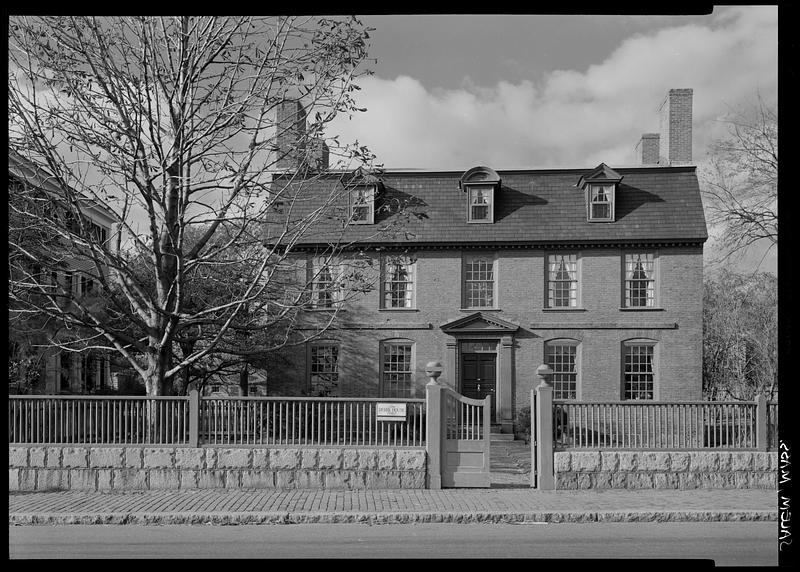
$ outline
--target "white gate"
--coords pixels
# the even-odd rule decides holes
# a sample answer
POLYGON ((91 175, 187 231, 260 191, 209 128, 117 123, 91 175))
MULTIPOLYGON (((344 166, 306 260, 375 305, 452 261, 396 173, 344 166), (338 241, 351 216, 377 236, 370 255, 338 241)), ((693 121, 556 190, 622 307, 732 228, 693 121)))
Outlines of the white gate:
POLYGON ((442 487, 461 487, 490 488, 490 441, 491 395, 481 400, 468 398, 448 388, 444 388, 442 399, 442 453, 441 481, 442 487))

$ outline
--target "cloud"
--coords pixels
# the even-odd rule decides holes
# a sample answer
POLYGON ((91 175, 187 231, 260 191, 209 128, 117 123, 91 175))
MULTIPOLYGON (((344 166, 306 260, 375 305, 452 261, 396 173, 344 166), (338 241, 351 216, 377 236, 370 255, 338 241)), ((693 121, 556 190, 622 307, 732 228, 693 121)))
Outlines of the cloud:
POLYGON ((373 76, 363 79, 358 103, 369 111, 333 123, 330 132, 339 134, 342 141, 357 140, 378 154, 378 162, 391 168, 464 169, 483 163, 498 169, 552 167, 591 167, 602 161, 615 165, 635 164, 634 148, 642 133, 658 131, 657 109, 669 88, 694 88, 694 159, 701 162, 710 139, 720 134, 722 127, 716 120, 744 100, 753 100, 758 89, 766 101, 774 101, 777 91, 777 8, 768 6, 724 8, 710 17, 707 26, 689 25, 668 28, 628 38, 601 63, 582 70, 556 70, 519 83, 500 82, 493 86, 477 86, 467 77, 459 89, 430 90, 414 77, 402 76, 390 79, 373 76))

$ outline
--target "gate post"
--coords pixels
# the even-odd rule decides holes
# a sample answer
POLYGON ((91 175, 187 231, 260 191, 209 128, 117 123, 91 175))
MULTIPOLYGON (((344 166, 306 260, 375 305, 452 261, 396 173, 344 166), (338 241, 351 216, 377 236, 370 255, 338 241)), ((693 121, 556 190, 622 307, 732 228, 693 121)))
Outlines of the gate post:
POLYGON ((427 489, 441 489, 442 445, 441 441, 442 431, 442 387, 436 380, 441 375, 442 367, 439 362, 429 362, 426 366, 426 374, 431 379, 426 386, 426 426, 427 474, 427 489))
POLYGON ((195 389, 191 389, 189 392, 189 440, 188 445, 195 448, 199 446, 199 392, 195 389))
POLYGON ((553 389, 549 377, 553 370, 545 364, 541 364, 537 369, 537 376, 540 382, 536 389, 536 414, 535 418, 537 443, 536 454, 537 490, 555 490, 553 447, 553 426, 552 422, 553 416, 552 412, 553 406, 553 389))
POLYGON ((766 398, 763 394, 759 394, 756 398, 756 449, 759 451, 767 451, 768 440, 767 419, 767 402, 766 398))

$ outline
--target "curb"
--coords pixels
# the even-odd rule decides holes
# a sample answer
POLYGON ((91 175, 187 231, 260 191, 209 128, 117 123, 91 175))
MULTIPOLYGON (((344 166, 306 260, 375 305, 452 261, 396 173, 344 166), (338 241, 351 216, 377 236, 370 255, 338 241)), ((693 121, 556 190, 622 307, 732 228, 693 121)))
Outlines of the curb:
POLYGON ((543 511, 514 513, 485 511, 468 512, 261 512, 205 513, 181 512, 96 513, 13 513, 9 514, 9 526, 64 525, 72 524, 85 525, 259 525, 291 524, 400 524, 433 523, 470 524, 480 523, 497 524, 536 524, 612 522, 711 522, 778 521, 777 512, 768 510, 742 510, 724 511, 702 510, 666 511, 646 511, 543 511))

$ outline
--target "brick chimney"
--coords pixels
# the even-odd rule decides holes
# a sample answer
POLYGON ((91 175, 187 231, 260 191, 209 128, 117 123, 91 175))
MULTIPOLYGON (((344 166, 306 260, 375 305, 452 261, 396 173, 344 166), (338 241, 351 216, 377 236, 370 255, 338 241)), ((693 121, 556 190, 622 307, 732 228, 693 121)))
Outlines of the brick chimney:
POLYGON ((660 157, 659 164, 666 165, 681 165, 692 164, 692 105, 693 89, 670 89, 659 109, 660 121, 660 157))
POLYGON ((660 135, 657 133, 644 133, 636 146, 636 155, 642 165, 655 165, 659 163, 660 141, 660 135))
POLYGON ((275 166, 276 170, 296 170, 305 164, 315 170, 324 170, 328 168, 329 160, 329 153, 328 146, 322 138, 307 138, 307 113, 299 100, 286 100, 277 105, 276 126, 277 130, 276 143, 278 156, 275 166))
POLYGON ((277 130, 276 143, 278 156, 275 168, 279 170, 296 170, 302 162, 303 153, 302 144, 306 129, 306 113, 301 103, 295 100, 285 100, 279 104, 277 109, 276 126, 277 130))

